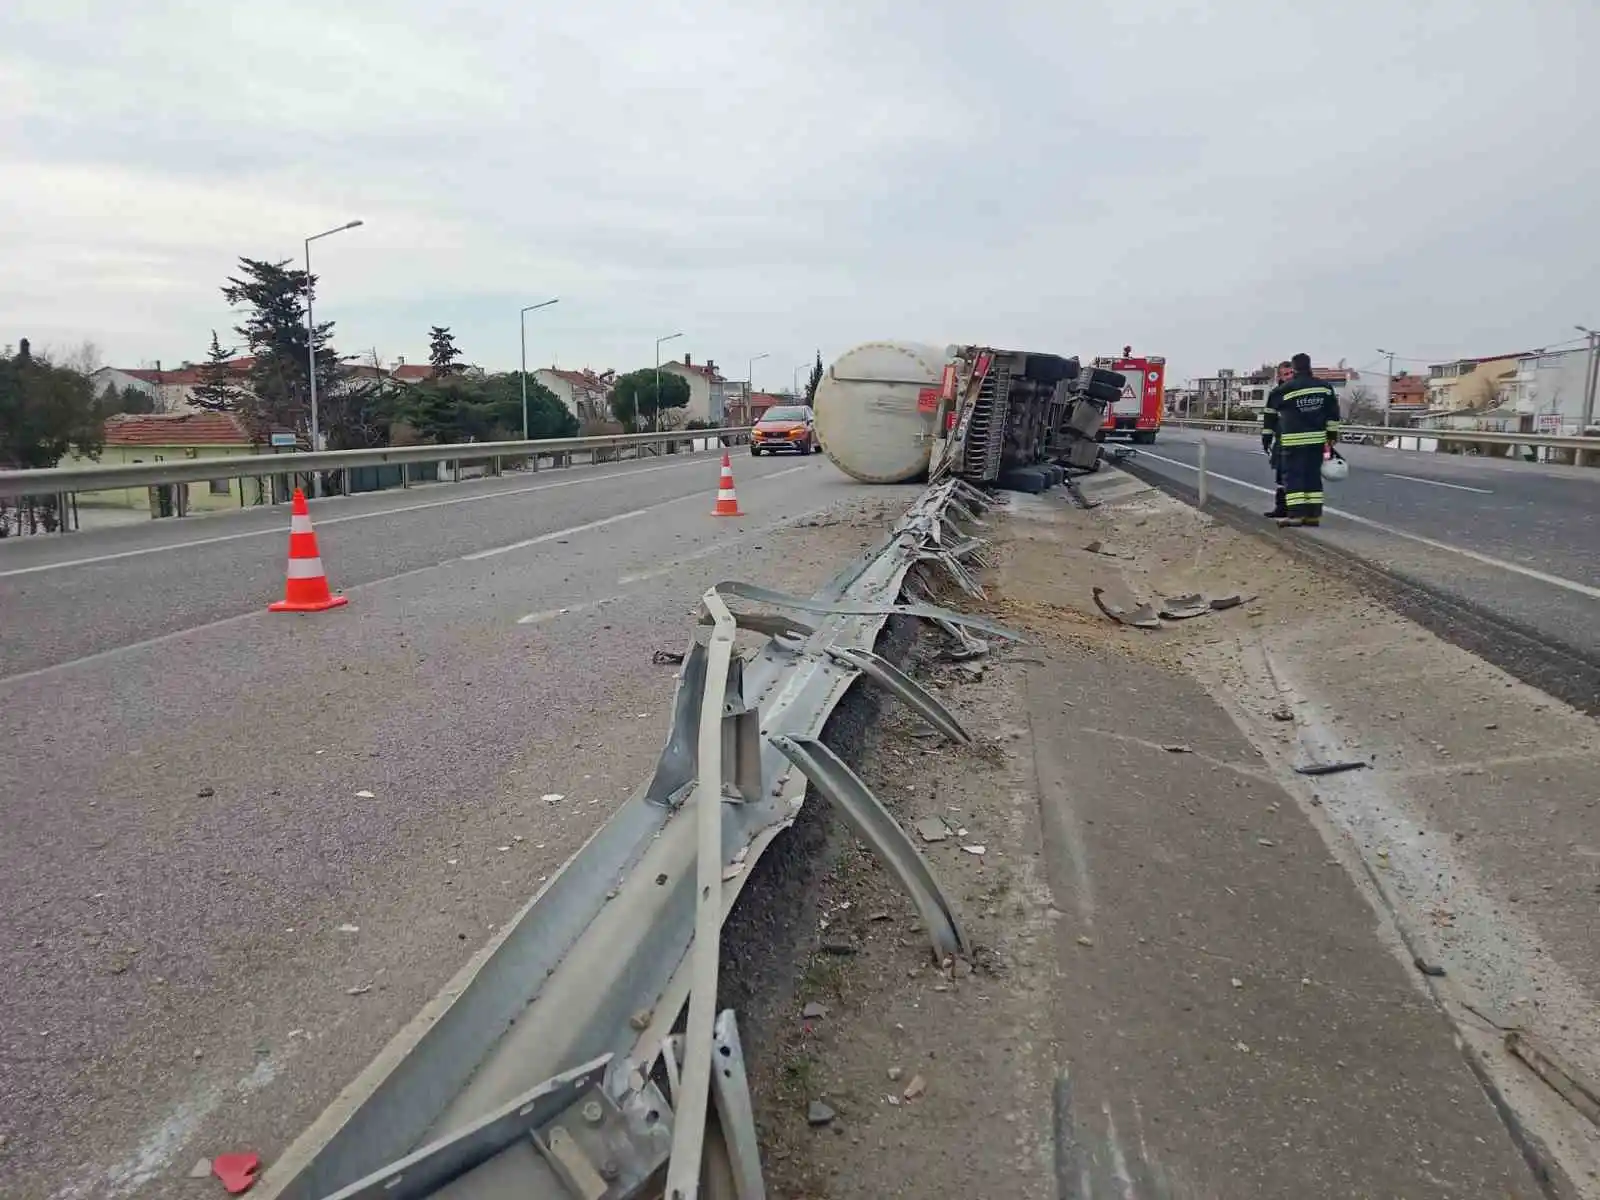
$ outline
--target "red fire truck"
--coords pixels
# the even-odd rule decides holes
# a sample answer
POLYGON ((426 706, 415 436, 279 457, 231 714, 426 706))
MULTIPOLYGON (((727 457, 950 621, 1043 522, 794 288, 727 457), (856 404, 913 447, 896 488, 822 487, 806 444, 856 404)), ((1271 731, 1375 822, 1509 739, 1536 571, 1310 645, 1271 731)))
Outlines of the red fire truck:
POLYGON ((1094 365, 1124 374, 1126 378, 1121 397, 1108 408, 1105 422, 1098 437, 1101 442, 1109 436, 1126 436, 1136 443, 1147 444, 1154 443, 1162 421, 1165 401, 1164 394, 1165 359, 1158 356, 1135 356, 1130 346, 1124 346, 1121 358, 1097 358, 1094 365))

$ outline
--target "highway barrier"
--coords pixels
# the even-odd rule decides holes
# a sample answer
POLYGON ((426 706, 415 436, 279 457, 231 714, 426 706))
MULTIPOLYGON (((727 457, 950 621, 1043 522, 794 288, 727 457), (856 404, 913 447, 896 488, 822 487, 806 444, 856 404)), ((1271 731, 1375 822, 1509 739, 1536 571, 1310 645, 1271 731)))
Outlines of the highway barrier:
POLYGON ((983 543, 963 532, 990 501, 959 480, 927 488, 885 538, 808 599, 739 583, 720 583, 701 596, 699 627, 684 650, 667 738, 652 776, 268 1170, 258 1191, 272 1200, 470 1200, 512 1195, 534 1200, 704 1196, 742 1200, 764 1197, 757 1141, 734 1014, 715 1011, 722 926, 761 856, 796 819, 811 785, 880 856, 912 894, 936 959, 945 963, 969 949, 955 913, 911 838, 870 790, 820 739, 824 724, 847 690, 862 676, 893 692, 940 735, 967 743, 971 737, 935 697, 871 649, 886 621, 896 615, 934 621, 969 658, 987 649, 982 637, 1015 637, 991 622, 927 602, 944 577, 970 592, 983 543), (734 649, 738 630, 766 635, 760 650, 746 661, 734 649))
MULTIPOLYGON (((1530 460, 1558 465, 1600 466, 1600 437, 1585 436, 1352 425, 1342 425, 1340 432, 1341 440, 1383 446, 1404 450, 1516 457, 1518 448, 1537 453, 1542 450, 1555 452, 1546 458, 1530 460)), ((1261 426, 1258 420, 1203 420, 1184 418, 1166 418, 1165 426, 1227 433, 1260 434, 1261 426)))
MULTIPOLYGON (((460 482, 463 464, 483 463, 490 474, 499 475, 507 461, 526 461, 534 471, 544 459, 554 466, 572 466, 574 456, 587 454, 591 463, 620 460, 629 449, 636 458, 646 454, 672 453, 701 441, 740 445, 749 435, 747 427, 518 441, 384 447, 371 449, 191 458, 146 463, 80 465, 33 470, 0 470, 0 500, 46 500, 55 514, 71 513, 71 498, 79 494, 127 488, 159 488, 216 481, 250 479, 262 480, 263 503, 287 502, 295 485, 286 481, 302 476, 327 480, 338 494, 351 494, 351 471, 399 466, 401 486, 409 486, 412 466, 447 463, 455 481, 460 482), (281 486, 266 486, 272 480, 285 481, 281 486)), ((56 520, 51 529, 66 533, 69 520, 56 520)), ((180 489, 172 515, 184 515, 180 489)))

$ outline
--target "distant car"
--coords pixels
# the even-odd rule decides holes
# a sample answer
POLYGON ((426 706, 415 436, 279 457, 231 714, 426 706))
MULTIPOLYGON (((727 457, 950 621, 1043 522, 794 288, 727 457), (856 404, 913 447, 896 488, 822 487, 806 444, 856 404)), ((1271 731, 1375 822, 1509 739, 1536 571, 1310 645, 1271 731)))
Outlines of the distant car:
POLYGON ((816 448, 815 420, 812 409, 807 406, 777 406, 767 409, 755 424, 752 431, 751 454, 791 452, 809 456, 816 448))

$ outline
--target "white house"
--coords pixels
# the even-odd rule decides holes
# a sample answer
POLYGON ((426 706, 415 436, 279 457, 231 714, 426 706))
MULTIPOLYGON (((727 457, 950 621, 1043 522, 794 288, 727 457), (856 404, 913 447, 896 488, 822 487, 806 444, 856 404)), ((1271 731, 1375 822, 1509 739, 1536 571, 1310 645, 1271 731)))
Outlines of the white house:
POLYGON ((1517 413, 1534 416, 1534 432, 1574 435, 1579 433, 1585 391, 1590 364, 1587 347, 1531 354, 1518 361, 1511 401, 1517 413))
POLYGON ((676 375, 686 380, 690 387, 690 400, 684 412, 684 420, 714 421, 721 418, 725 398, 723 385, 727 382, 717 369, 714 361, 708 359, 703 366, 693 365, 690 356, 686 353, 683 362, 671 361, 661 365, 662 372, 676 375))
MULTIPOLYGON (((103 367, 90 374, 97 396, 109 385, 120 391, 130 387, 151 396, 157 413, 201 412, 192 402, 195 387, 203 382, 202 368, 188 362, 174 370, 163 370, 159 363, 152 369, 103 367)), ((253 357, 241 357, 230 360, 227 365, 233 378, 242 386, 255 362, 253 357)))
POLYGON ((611 419, 610 397, 615 381, 615 371, 610 369, 597 373, 587 368, 580 371, 565 371, 553 367, 534 371, 534 380, 551 391, 580 423, 604 422, 611 419))

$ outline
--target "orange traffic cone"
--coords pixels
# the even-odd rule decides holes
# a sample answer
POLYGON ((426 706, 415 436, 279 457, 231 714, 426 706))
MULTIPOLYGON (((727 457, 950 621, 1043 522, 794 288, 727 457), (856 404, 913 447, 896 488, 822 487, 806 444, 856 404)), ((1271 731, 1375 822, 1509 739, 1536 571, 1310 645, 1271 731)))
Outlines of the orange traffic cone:
POLYGON ((347 597, 331 595, 303 490, 296 488, 293 497, 285 599, 269 604, 269 612, 319 612, 347 604, 347 597))
POLYGON ((720 517, 736 517, 744 515, 738 507, 729 453, 725 452, 722 458, 719 488, 717 499, 712 515, 720 517))

